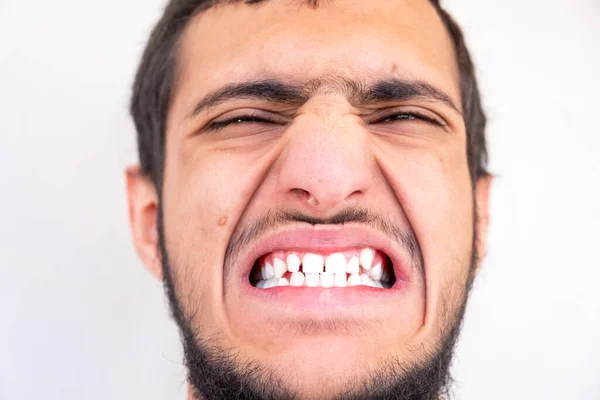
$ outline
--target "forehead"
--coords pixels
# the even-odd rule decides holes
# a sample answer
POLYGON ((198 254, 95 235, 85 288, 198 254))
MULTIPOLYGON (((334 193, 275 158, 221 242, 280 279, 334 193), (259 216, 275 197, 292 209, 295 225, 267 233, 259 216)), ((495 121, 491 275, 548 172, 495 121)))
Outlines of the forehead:
POLYGON ((187 26, 180 43, 175 103, 190 101, 230 83, 249 79, 270 78, 299 83, 329 76, 343 76, 349 79, 366 82, 390 75, 401 78, 425 81, 443 90, 460 105, 458 74, 452 42, 434 7, 426 0, 370 0, 321 1, 317 8, 303 6, 298 2, 287 0, 270 0, 256 5, 247 5, 242 3, 219 5, 197 15, 187 26))

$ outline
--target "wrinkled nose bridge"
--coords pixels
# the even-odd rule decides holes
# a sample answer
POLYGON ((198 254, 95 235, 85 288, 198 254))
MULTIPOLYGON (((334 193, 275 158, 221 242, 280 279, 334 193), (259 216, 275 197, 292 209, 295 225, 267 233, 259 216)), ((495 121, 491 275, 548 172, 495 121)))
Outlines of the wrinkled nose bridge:
POLYGON ((367 146, 367 133, 362 127, 357 117, 348 113, 343 113, 332 108, 324 107, 299 116, 287 133, 288 141, 280 161, 278 189, 290 198, 301 202, 301 206, 308 206, 323 211, 351 206, 353 202, 368 190, 372 182, 373 164, 367 146))

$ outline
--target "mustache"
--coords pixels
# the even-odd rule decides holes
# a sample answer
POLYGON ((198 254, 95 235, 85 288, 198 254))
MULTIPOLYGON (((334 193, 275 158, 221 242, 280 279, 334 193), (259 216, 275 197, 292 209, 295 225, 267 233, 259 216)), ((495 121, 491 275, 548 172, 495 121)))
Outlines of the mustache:
POLYGON ((248 225, 235 230, 228 244, 225 254, 225 265, 232 265, 242 250, 254 240, 269 231, 291 223, 307 223, 313 225, 342 225, 350 223, 358 223, 380 231, 404 247, 408 251, 412 264, 423 270, 423 259, 422 252, 415 234, 412 229, 406 229, 384 218, 381 214, 375 213, 363 208, 348 208, 329 218, 318 218, 298 211, 286 210, 272 210, 248 225))

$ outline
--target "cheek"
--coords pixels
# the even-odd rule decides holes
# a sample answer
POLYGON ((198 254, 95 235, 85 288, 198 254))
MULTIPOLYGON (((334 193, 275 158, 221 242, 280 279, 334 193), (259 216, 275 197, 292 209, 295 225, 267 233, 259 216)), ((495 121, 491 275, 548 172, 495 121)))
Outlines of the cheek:
MULTIPOLYGON (((454 142, 437 145, 428 143, 417 146, 405 146, 400 150, 390 147, 382 148, 380 165, 397 198, 412 226, 422 241, 421 246, 429 243, 452 244, 449 249, 464 249, 466 244, 471 244, 473 219, 473 195, 463 139, 454 142)), ((440 252, 445 249, 435 246, 436 251, 440 252)))
POLYGON ((192 138, 180 148, 176 155, 172 174, 178 188, 182 202, 193 200, 194 204, 185 205, 199 208, 205 223, 211 218, 215 218, 212 225, 227 226, 222 223, 224 215, 228 222, 235 218, 241 210, 243 204, 248 202, 264 170, 265 159, 271 146, 264 144, 257 145, 251 142, 236 140, 235 145, 219 144, 213 144, 207 140, 197 142, 192 138))
POLYGON ((473 245, 473 196, 466 158, 462 145, 459 144, 438 149, 421 147, 408 149, 403 152, 400 160, 396 157, 386 157, 385 168, 387 177, 417 238, 422 251, 425 270, 425 282, 427 294, 426 306, 430 324, 444 324, 440 317, 444 310, 454 310, 460 306, 468 275, 473 245))
POLYGON ((202 307, 205 315, 219 307, 218 299, 222 293, 223 259, 230 235, 252 194, 263 169, 263 151, 249 152, 241 152, 234 150, 213 149, 200 145, 183 149, 170 149, 173 156, 167 157, 162 200, 165 236, 173 276, 180 301, 186 300, 188 310, 193 302, 202 307))
POLYGON ((172 150, 173 156, 167 166, 165 173, 165 189, 163 193, 164 203, 169 206, 170 215, 172 219, 180 222, 178 229, 195 229, 204 237, 219 237, 235 221, 236 215, 240 210, 241 206, 252 193, 252 180, 248 173, 261 155, 246 154, 235 150, 221 149, 213 149, 202 143, 198 144, 191 140, 180 148, 172 150))
POLYGON ((472 244, 473 230, 473 200, 469 174, 465 156, 457 157, 455 152, 443 151, 445 152, 421 154, 406 164, 403 176, 404 187, 400 189, 404 194, 406 212, 420 241, 426 266, 434 274, 444 280, 453 279, 458 271, 454 267, 467 267, 472 244))

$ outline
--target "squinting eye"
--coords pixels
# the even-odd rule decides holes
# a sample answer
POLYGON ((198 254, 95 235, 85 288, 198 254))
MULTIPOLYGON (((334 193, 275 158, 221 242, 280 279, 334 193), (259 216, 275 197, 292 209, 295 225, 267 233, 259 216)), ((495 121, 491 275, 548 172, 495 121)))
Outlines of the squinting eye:
POLYGON ((387 117, 380 122, 389 122, 399 120, 414 120, 418 118, 414 115, 410 114, 394 114, 394 115, 387 117))
POLYGON ((376 123, 391 123, 397 121, 402 121, 421 120, 427 123, 432 124, 438 126, 442 125, 436 120, 430 117, 417 113, 410 113, 404 112, 406 113, 398 113, 390 115, 386 117, 375 122, 376 123))
POLYGON ((267 119, 256 116, 249 115, 247 116, 239 116, 235 117, 222 121, 217 121, 210 124, 206 129, 209 130, 218 130, 230 125, 236 124, 253 123, 276 123, 267 119))

